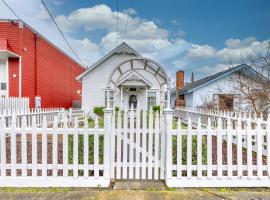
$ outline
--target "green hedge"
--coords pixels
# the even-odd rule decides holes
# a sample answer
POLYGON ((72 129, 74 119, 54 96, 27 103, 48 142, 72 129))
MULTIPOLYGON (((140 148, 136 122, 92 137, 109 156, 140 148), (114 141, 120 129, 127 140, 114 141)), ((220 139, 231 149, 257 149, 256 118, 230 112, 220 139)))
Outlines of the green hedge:
POLYGON ((94 112, 97 116, 102 117, 104 116, 104 111, 103 111, 105 107, 94 107, 93 112, 94 110, 94 112))
POLYGON ((157 110, 160 114, 160 106, 158 105, 154 106, 152 108, 154 112, 157 112, 157 110))

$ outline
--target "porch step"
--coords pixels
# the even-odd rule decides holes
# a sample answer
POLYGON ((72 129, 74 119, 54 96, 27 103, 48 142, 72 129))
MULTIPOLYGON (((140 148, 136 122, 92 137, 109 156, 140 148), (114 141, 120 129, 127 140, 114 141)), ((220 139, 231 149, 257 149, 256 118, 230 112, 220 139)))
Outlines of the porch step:
POLYGON ((166 188, 164 181, 144 180, 117 180, 114 185, 113 188, 115 190, 165 190, 166 188))

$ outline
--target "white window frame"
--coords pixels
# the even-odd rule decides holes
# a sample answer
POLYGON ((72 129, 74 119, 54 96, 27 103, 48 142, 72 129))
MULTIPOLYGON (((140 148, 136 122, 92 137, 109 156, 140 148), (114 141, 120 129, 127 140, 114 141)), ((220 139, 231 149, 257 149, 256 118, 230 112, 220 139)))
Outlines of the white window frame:
POLYGON ((148 90, 147 93, 147 108, 149 111, 151 106, 155 106, 157 102, 157 91, 153 90, 148 90), (148 98, 152 98, 148 96, 150 95, 148 94, 153 93, 155 94, 155 97, 153 98, 155 98, 153 102, 148 98))

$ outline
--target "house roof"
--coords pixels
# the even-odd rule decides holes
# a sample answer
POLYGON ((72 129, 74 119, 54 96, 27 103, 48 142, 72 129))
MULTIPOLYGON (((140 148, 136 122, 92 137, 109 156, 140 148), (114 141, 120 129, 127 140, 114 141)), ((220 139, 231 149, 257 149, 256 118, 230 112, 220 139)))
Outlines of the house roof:
POLYGON ((141 55, 126 43, 124 42, 122 43, 114 49, 112 50, 107 54, 95 63, 92 65, 75 79, 79 80, 83 80, 81 79, 85 76, 94 69, 111 57, 112 55, 117 54, 132 54, 136 56, 137 57, 141 57, 141 55))
POLYGON ((247 65, 246 64, 243 64, 236 66, 223 71, 217 73, 213 75, 209 76, 206 77, 198 80, 192 83, 189 83, 183 87, 183 88, 179 90, 179 95, 191 92, 209 83, 210 82, 214 81, 231 74, 244 68, 248 68, 249 70, 254 71, 254 70, 247 65))

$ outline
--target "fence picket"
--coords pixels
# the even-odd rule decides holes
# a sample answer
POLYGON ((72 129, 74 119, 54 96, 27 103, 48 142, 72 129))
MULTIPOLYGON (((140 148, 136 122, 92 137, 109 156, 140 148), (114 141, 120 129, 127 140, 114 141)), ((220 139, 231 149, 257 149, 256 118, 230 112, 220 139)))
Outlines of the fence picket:
POLYGON ((58 126, 58 120, 56 116, 54 117, 53 130, 52 134, 53 140, 52 146, 53 160, 53 176, 56 177, 57 177, 58 170, 57 172, 58 166, 58 134, 57 130, 58 126))
MULTIPOLYGON (((147 118, 146 111, 144 108, 142 114, 143 114, 142 127, 143 128, 142 133, 142 150, 143 148, 142 155, 142 179, 145 179, 146 177, 146 147, 147 133, 146 128, 147 130, 147 118)), ((150 128, 150 125, 149 126, 150 128)))
POLYGON ((22 167, 22 177, 26 177, 27 175, 27 136, 26 129, 27 125, 26 122, 26 118, 24 115, 22 119, 22 123, 21 140, 21 151, 22 167))
POLYGON ((135 153, 136 151, 135 160, 136 164, 135 165, 135 178, 138 179, 140 178, 140 153, 139 148, 140 150, 140 143, 141 139, 140 134, 141 136, 140 131, 140 114, 141 110, 140 109, 140 105, 138 101, 136 112, 136 144, 135 153))
POLYGON ((228 167, 227 172, 228 178, 232 178, 233 173, 232 172, 232 139, 231 124, 231 120, 229 116, 227 119, 227 169, 228 167))
POLYGON ((177 125, 177 177, 178 179, 182 177, 182 131, 180 118, 178 118, 177 125))
POLYGON ((211 119, 209 118, 208 117, 207 133, 207 176, 208 178, 212 178, 212 139, 211 124, 211 119))
POLYGON ((192 129, 191 118, 188 119, 187 136, 187 177, 190 178, 191 178, 192 174, 192 129))
POLYGON ((133 179, 134 177, 134 108, 132 103, 130 113, 130 124, 129 141, 129 179, 133 179))
POLYGON ((44 177, 44 179, 47 175, 47 152, 48 154, 47 149, 47 129, 46 116, 43 120, 42 129, 42 177, 44 177))
POLYGON ((0 142, 1 148, 0 147, 1 157, 1 177, 5 177, 6 175, 6 137, 5 128, 6 128, 4 123, 4 119, 2 115, 0 118, 0 140, 1 144, 0 142))
POLYGON ((116 175, 117 179, 120 179, 121 177, 121 172, 122 150, 121 152, 122 148, 122 129, 123 131, 122 126, 122 116, 120 111, 119 110, 117 121, 117 154, 116 171, 116 175))
POLYGON ((159 159, 159 114, 157 110, 155 120, 155 151, 154 149, 155 154, 154 169, 154 179, 156 179, 156 181, 159 177, 159 168, 160 164, 159 159))
POLYGON ((127 139, 128 129, 127 131, 128 127, 128 117, 127 108, 125 108, 124 113, 124 124, 123 141, 123 174, 122 178, 125 179, 127 179, 127 161, 128 163, 127 152, 128 148, 127 147, 127 139))
POLYGON ((160 138, 161 142, 160 143, 161 145, 160 150, 161 148, 160 154, 161 152, 160 159, 160 179, 164 179, 165 177, 165 154, 167 152, 163 150, 166 149, 165 142, 165 138, 166 140, 165 135, 166 137, 165 132, 165 124, 163 112, 160 112, 160 138))
POLYGON ((68 124, 67 117, 64 113, 63 124, 63 177, 68 177, 68 148, 69 147, 68 144, 68 136, 69 138, 68 129, 68 124))
POLYGON ((252 157, 253 156, 252 153, 252 139, 251 124, 251 120, 252 119, 248 118, 247 123, 246 136, 247 134, 247 164, 248 168, 247 172, 248 174, 248 178, 251 179, 253 175, 252 157))
POLYGON ((217 165, 218 169, 217 170, 218 178, 221 178, 222 176, 222 148, 222 132, 221 128, 222 130, 221 118, 219 117, 218 119, 217 132, 216 131, 217 135, 217 165))
POLYGON ((257 123, 256 133, 257 137, 257 176, 260 180, 262 177, 262 144, 263 146, 262 141, 262 133, 261 122, 261 118, 258 118, 257 123))
POLYGON ((86 117, 84 120, 84 126, 83 130, 84 134, 83 136, 84 146, 84 163, 83 161, 84 165, 84 178, 88 178, 89 176, 89 170, 88 166, 89 162, 89 136, 88 127, 89 129, 87 119, 86 117))
POLYGON ((201 124, 201 120, 199 117, 198 121, 197 130, 198 131, 197 138, 197 177, 200 178, 202 177, 202 135, 201 124))
POLYGON ((153 175, 153 156, 152 158, 153 152, 153 124, 154 126, 153 122, 154 118, 153 120, 153 112, 151 108, 150 107, 149 120, 149 126, 148 143, 148 179, 152 179, 153 175))
POLYGON ((12 164, 11 172, 11 176, 14 177, 16 176, 16 169, 17 159, 16 161, 17 148, 16 135, 17 137, 16 130, 16 118, 15 114, 12 115, 11 126, 11 136, 10 138, 11 142, 10 140, 11 146, 11 166, 12 164))
POLYGON ((95 119, 94 136, 94 177, 97 178, 98 178, 99 174, 99 136, 98 127, 99 129, 98 124, 98 118, 96 115, 95 119))
POLYGON ((237 138, 237 172, 238 178, 242 178, 242 170, 243 172, 242 163, 243 165, 242 160, 242 134, 241 119, 239 118, 237 122, 237 128, 236 132, 237 138))

